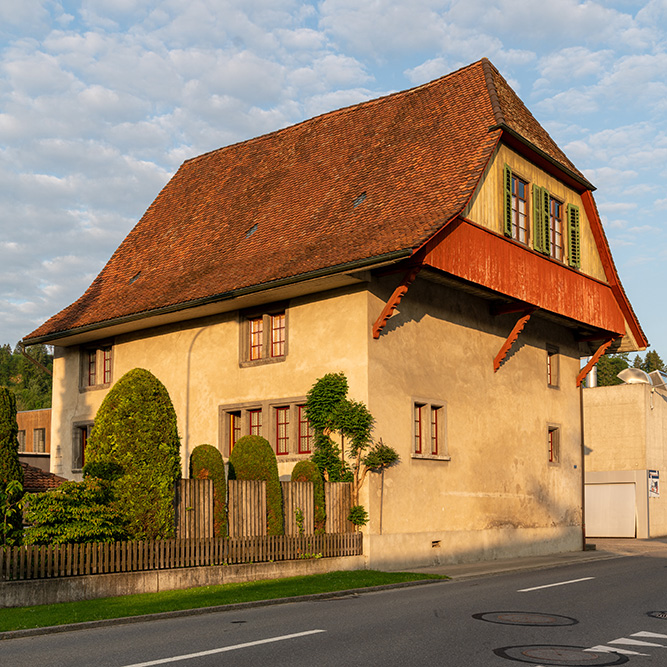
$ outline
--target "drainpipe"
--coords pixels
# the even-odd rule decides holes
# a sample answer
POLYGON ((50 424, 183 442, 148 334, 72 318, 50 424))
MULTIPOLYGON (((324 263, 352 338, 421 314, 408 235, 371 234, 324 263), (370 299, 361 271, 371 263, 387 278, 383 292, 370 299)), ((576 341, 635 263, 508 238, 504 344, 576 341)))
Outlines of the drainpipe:
POLYGON ((39 368, 44 372, 46 372, 49 376, 53 377, 53 372, 41 363, 32 357, 25 351, 25 347, 23 343, 19 341, 18 348, 21 354, 26 358, 33 364, 39 368))
POLYGON ((581 497, 582 515, 581 519, 582 523, 582 551, 586 551, 586 535, 585 512, 585 452, 584 429, 584 405, 583 394, 584 388, 583 383, 579 386, 580 396, 580 417, 581 439, 581 497))

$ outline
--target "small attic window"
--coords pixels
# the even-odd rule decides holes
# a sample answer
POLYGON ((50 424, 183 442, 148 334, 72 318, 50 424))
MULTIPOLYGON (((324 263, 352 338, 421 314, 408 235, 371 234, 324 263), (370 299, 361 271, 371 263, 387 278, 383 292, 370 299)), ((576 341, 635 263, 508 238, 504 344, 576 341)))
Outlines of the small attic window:
POLYGON ((355 208, 365 201, 366 197, 367 197, 366 192, 364 192, 359 195, 353 200, 353 207, 355 208))
POLYGON ((130 278, 129 283, 130 284, 134 283, 140 276, 141 274, 141 270, 134 275, 134 276, 130 278))
POLYGON ((246 239, 250 237, 254 234, 258 227, 258 225, 256 222, 246 233, 246 239))

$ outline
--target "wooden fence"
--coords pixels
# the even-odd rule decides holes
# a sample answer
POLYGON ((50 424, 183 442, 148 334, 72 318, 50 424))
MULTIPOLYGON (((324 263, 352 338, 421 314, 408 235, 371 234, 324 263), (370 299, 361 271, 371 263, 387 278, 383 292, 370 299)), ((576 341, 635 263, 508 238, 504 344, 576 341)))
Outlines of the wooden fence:
POLYGON ((209 479, 180 479, 176 487, 175 508, 176 536, 186 539, 209 537, 214 537, 213 510, 213 481, 209 479))
POLYGON ((0 581, 38 579, 108 573, 114 573, 213 565, 292 560, 304 558, 362 555, 362 533, 288 536, 266 536, 154 541, 10 547, 0 548, 0 581))
POLYGON ((314 534, 314 494, 312 482, 282 482, 283 505, 284 519, 284 531, 286 535, 310 534, 314 534))
POLYGON ((261 536, 266 535, 267 522, 266 497, 266 482, 251 480, 228 480, 228 526, 229 536, 236 537, 261 536))
MULTIPOLYGON (((175 501, 176 515, 176 537, 186 539, 213 538, 213 488, 211 480, 191 479, 181 479, 177 489, 175 501)), ((228 520, 228 534, 233 537, 246 537, 266 534, 266 483, 262 481, 228 480, 227 504, 228 520)), ((300 529, 297 524, 296 509, 300 510, 303 517, 303 533, 311 535, 314 531, 314 499, 312 482, 281 482, 282 491, 285 534, 297 535, 300 529)), ((352 503, 351 483, 325 483, 325 499, 327 516, 325 529, 326 533, 343 533, 354 532, 354 527, 347 519, 352 503)))
POLYGON ((354 525, 347 520, 352 504, 352 488, 350 483, 340 482, 335 483, 325 482, 325 489, 326 522, 325 527, 326 533, 349 533, 354 531, 354 525))

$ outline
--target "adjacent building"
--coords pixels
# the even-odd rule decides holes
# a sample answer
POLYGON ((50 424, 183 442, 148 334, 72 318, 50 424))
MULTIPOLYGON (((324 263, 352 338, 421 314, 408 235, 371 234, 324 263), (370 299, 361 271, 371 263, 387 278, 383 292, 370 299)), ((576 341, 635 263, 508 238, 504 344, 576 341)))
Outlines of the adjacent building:
POLYGON ((375 436, 398 450, 402 462, 382 475, 370 475, 360 497, 370 514, 364 549, 370 565, 384 568, 574 550, 582 546, 582 430, 579 383, 604 351, 645 349, 647 342, 620 283, 588 182, 543 129, 489 61, 485 59, 428 84, 323 115, 273 133, 186 160, 83 296, 24 339, 26 345, 46 342, 55 346, 52 472, 78 479, 95 414, 112 383, 133 367, 146 367, 167 386, 178 414, 184 473, 193 447, 213 443, 226 458, 236 439, 249 432, 264 435, 274 447, 282 476, 312 452, 312 442, 304 407, 306 392, 325 373, 343 371, 349 379, 351 398, 366 403, 376 419, 375 436), (592 357, 587 368, 579 369, 583 356, 592 357))

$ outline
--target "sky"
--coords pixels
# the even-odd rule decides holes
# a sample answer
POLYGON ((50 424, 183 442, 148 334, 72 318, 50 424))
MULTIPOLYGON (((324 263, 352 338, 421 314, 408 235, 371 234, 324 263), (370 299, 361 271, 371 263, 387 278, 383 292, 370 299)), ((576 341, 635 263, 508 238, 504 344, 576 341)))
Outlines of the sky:
POLYGON ((667 0, 548 0, 323 0, 317 3, 294 0, 19 0, 0 0, 0 342, 12 345, 82 294, 184 159, 272 131, 325 112, 424 83, 488 56, 559 146, 597 188, 595 195, 620 277, 652 347, 667 360, 667 310, 664 306, 667 266, 667 0))

